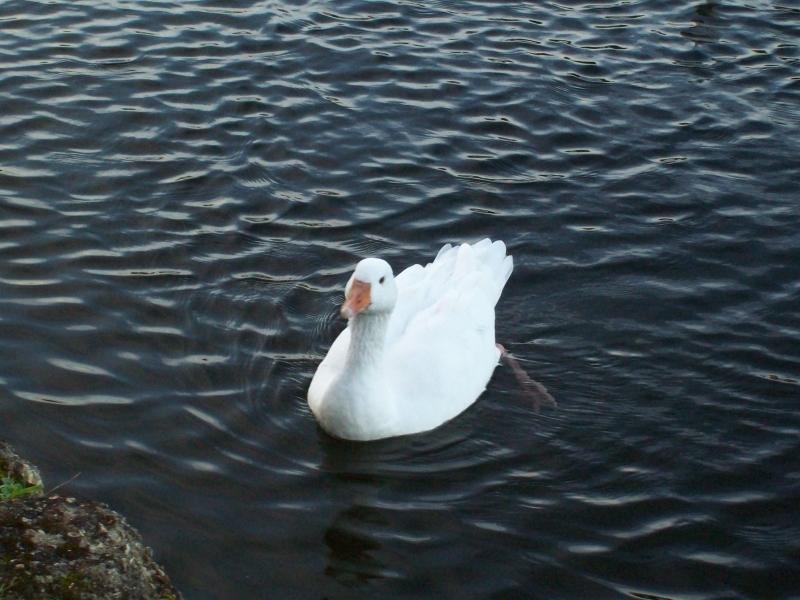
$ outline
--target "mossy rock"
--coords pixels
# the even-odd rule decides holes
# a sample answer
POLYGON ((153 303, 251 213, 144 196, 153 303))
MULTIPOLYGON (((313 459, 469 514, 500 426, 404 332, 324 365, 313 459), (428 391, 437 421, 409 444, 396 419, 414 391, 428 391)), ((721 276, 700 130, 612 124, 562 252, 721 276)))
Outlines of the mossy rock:
POLYGON ((4 441, 0 439, 0 476, 6 476, 11 477, 26 486, 42 486, 42 479, 39 471, 35 466, 21 458, 14 452, 11 446, 4 441))
MULTIPOLYGON (((152 560, 151 550, 144 546, 138 532, 129 525, 122 516, 100 503, 55 495, 32 494, 15 500, 0 502, 0 594, 1 600, 41 599, 86 600, 109 599, 142 600, 178 600, 183 597, 171 583, 161 567, 152 560)), ((0 441, 0 465, 3 475, 10 475, 29 485, 42 485, 38 470, 18 457, 5 442, 0 441)))

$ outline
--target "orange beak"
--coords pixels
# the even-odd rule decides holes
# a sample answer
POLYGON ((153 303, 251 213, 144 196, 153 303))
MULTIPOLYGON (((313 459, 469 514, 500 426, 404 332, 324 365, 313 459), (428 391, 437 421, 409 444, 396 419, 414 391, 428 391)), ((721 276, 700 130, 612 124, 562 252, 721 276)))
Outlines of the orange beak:
POLYGON ((371 287, 370 283, 365 283, 358 280, 354 280, 351 286, 350 290, 340 311, 341 317, 349 319, 370 305, 371 301, 370 293, 371 287))

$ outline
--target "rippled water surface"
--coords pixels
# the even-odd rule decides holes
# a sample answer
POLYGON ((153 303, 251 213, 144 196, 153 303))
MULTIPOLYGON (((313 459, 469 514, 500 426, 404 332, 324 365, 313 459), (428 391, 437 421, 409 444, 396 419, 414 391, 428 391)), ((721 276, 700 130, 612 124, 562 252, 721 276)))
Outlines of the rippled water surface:
POLYGON ((64 490, 106 502, 134 523, 187 599, 312 598, 636 598, 645 599, 800 598, 800 20, 796 0, 713 2, 682 0, 611 2, 382 2, 153 2, 135 1, 2 2, 0 11, 0 434, 41 467, 49 486, 78 475, 64 490), (396 268, 430 260, 445 242, 474 242, 485 236, 506 241, 517 267, 497 307, 497 337, 560 402, 557 410, 534 411, 508 368, 501 366, 476 406, 433 433, 368 444, 341 443, 320 431, 304 400, 309 377, 344 324, 336 313, 343 285, 357 260, 377 254, 396 268))

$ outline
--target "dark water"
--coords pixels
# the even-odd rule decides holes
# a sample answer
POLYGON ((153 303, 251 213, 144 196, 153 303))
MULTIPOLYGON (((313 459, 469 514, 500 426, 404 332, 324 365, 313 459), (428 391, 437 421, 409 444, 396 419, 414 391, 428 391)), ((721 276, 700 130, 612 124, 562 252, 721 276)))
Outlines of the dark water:
POLYGON ((622 598, 659 599, 800 598, 800 6, 793 0, 711 3, 673 0, 637 2, 149 2, 2 2, 0 18, 0 434, 41 467, 49 486, 81 474, 63 490, 107 502, 136 525, 187 599, 314 598, 622 598), (321 433, 304 401, 309 377, 344 323, 335 314, 343 285, 357 259, 378 254, 398 268, 429 260, 445 242, 476 241, 485 236, 506 240, 517 266, 497 309, 497 337, 559 401, 559 410, 533 411, 508 368, 498 368, 486 394, 460 418, 429 434, 363 445, 338 442, 321 433))

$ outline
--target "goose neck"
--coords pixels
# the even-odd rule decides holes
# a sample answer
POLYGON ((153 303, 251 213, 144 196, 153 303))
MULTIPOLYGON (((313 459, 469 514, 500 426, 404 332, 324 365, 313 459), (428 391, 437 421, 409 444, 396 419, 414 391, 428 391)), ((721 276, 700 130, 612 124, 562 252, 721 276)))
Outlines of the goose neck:
POLYGON ((382 359, 384 344, 390 313, 380 313, 368 314, 360 313, 352 317, 350 324, 351 330, 351 340, 348 355, 348 362, 354 365, 368 366, 377 364, 382 359))

